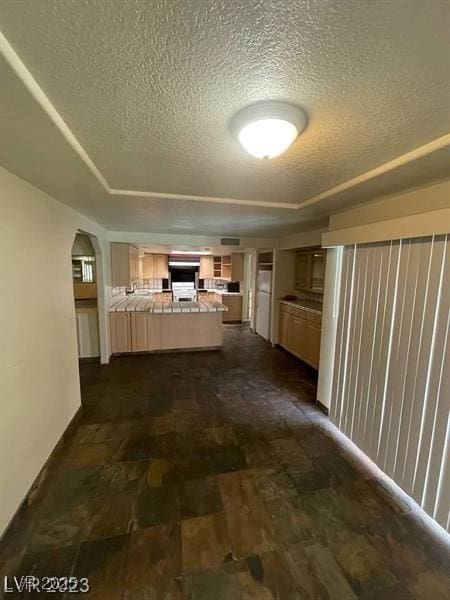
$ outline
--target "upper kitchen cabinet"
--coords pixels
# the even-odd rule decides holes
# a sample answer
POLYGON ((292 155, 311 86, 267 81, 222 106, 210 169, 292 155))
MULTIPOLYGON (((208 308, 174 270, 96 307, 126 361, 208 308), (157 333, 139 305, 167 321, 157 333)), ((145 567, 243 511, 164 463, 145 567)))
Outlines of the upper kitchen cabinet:
POLYGON ((211 279, 214 278, 214 256, 200 256, 199 278, 203 279, 207 278, 211 279))
POLYGON ((309 250, 299 250, 296 255, 295 287, 298 290, 317 293, 323 293, 324 289, 326 254, 326 250, 318 249, 311 249, 309 250))
POLYGON ((111 245, 111 257, 112 283, 113 287, 128 287, 138 280, 139 276, 138 269, 138 249, 130 244, 114 242, 111 245))
POLYGON ((145 253, 143 259, 143 279, 158 278, 168 278, 168 255, 164 254, 151 254, 145 253))
POLYGON ((213 276, 215 278, 238 282, 243 280, 244 276, 243 272, 244 270, 244 255, 241 253, 235 253, 225 256, 215 256, 213 259, 213 276))
POLYGON ((155 265, 154 254, 149 254, 145 253, 143 257, 143 279, 149 279, 153 277, 154 277, 155 269, 155 265))
POLYGON ((155 273, 154 277, 161 278, 168 278, 169 274, 168 267, 168 254, 154 254, 155 273))

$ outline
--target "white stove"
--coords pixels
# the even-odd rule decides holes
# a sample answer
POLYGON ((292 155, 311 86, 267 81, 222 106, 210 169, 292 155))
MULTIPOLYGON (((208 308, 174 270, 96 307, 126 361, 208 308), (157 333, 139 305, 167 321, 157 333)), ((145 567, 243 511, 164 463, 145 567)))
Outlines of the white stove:
POLYGON ((189 302, 196 301, 197 297, 197 292, 194 286, 194 282, 172 282, 173 300, 177 302, 182 302, 184 301, 189 302))

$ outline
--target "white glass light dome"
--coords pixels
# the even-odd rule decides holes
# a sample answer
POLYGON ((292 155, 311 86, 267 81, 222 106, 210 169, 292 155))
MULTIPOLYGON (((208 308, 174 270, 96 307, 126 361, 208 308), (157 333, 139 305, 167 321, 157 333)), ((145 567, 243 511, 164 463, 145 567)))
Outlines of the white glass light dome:
POLYGON ((287 103, 277 102, 263 102, 244 108, 234 117, 231 123, 231 128, 241 144, 248 153, 260 159, 268 159, 278 156, 287 150, 304 128, 306 124, 306 116, 299 107, 287 103))

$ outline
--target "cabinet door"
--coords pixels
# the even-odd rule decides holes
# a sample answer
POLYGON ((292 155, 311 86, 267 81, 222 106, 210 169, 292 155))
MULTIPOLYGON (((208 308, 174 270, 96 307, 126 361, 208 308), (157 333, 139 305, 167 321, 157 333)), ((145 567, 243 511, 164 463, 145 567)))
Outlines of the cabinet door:
POLYGON ((143 263, 143 277, 144 279, 148 279, 154 277, 155 269, 154 259, 154 255, 152 254, 144 254, 143 263))
POLYGON ((320 349, 321 332, 321 328, 315 324, 307 321, 306 334, 306 352, 305 359, 313 366, 317 369, 319 367, 320 349))
POLYGON ((244 280, 244 255, 241 253, 233 253, 231 256, 231 281, 239 282, 244 280))
POLYGON ((111 312, 110 317, 111 353, 124 353, 131 352, 131 335, 130 314, 123 312, 111 312))
POLYGON ((295 285, 296 289, 309 289, 310 285, 311 258, 311 254, 308 252, 298 252, 296 256, 295 277, 295 285))
POLYGON ((307 336, 307 328, 306 321, 307 320, 295 317, 292 317, 290 330, 289 341, 289 349, 290 349, 301 358, 306 358, 307 336))
POLYGON ((287 349, 289 346, 289 337, 291 321, 292 318, 290 314, 281 309, 279 316, 279 336, 278 343, 287 349))
POLYGON ((214 256, 200 256, 199 278, 203 279, 208 278, 210 279, 214 277, 214 256))
POLYGON ((228 311, 222 313, 223 321, 227 322, 232 321, 242 321, 242 296, 231 296, 223 295, 221 301, 228 309, 228 311))
POLYGON ((325 270, 326 255, 322 250, 320 252, 313 252, 311 256, 311 272, 310 287, 312 291, 317 292, 324 292, 325 270))
POLYGON ((149 348, 148 321, 146 312, 139 313, 131 313, 131 352, 138 352, 147 351, 149 348))
POLYGON ((168 278, 168 256, 164 254, 154 254, 155 262, 155 267, 154 265, 155 275, 153 276, 160 278, 168 278))
POLYGON ((130 279, 130 283, 136 282, 139 278, 138 267, 138 250, 133 246, 129 246, 129 265, 130 279))

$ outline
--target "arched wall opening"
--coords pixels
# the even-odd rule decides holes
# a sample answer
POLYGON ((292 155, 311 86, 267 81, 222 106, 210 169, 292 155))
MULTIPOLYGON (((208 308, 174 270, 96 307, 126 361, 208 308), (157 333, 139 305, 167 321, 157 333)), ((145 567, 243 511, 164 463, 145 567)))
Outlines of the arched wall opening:
POLYGON ((107 319, 107 291, 103 261, 104 255, 101 244, 97 236, 85 230, 78 229, 72 241, 71 258, 72 260, 72 250, 77 239, 77 236, 83 236, 88 239, 93 251, 95 259, 96 301, 97 307, 98 329, 99 357, 101 364, 108 364, 110 352, 109 349, 107 319))

